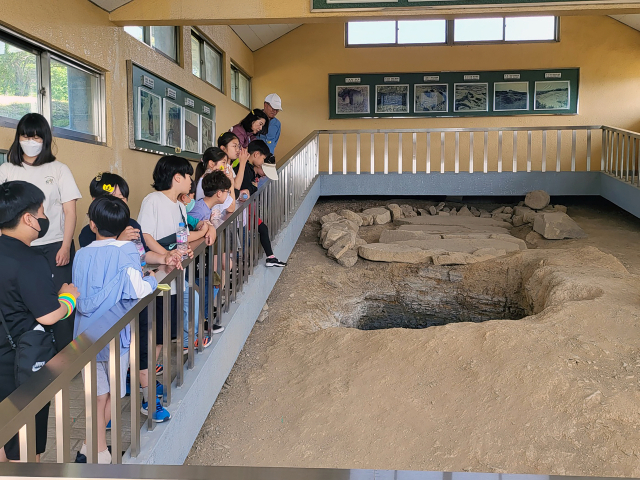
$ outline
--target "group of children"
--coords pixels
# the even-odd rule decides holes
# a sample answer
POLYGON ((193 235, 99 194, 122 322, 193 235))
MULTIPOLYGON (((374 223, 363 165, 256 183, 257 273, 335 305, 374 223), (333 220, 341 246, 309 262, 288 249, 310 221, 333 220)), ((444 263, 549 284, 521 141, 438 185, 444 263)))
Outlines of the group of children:
MULTIPOLYGON (((75 321, 74 337, 89 329, 109 310, 122 301, 142 298, 154 292, 158 286, 153 271, 144 273, 141 261, 141 253, 148 264, 167 264, 182 270, 182 253, 176 250, 181 227, 189 226, 189 242, 203 238, 209 246, 216 241, 216 223, 257 191, 260 180, 264 176, 263 163, 272 155, 264 140, 253 140, 245 150, 234 133, 226 132, 219 137, 218 146, 206 149, 195 171, 188 160, 175 156, 165 156, 158 161, 153 172, 153 192, 144 198, 137 220, 132 219, 128 206, 129 187, 123 177, 110 173, 99 173, 90 183, 90 192, 93 199, 88 211, 89 223, 78 237, 81 249, 77 252, 73 266, 73 282, 79 291, 75 321)), ((97 357, 98 431, 98 463, 110 463, 111 456, 106 443, 106 432, 110 419, 109 357, 107 346, 97 357)), ((147 364, 149 347, 147 335, 138 335, 140 343, 140 385, 142 389, 142 412, 157 422, 168 421, 172 416, 161 404, 163 386, 157 381, 154 392, 149 393, 147 364)), ((283 267, 287 264, 274 257, 266 225, 259 219, 258 234, 267 257, 266 266, 283 267)), ((129 363, 130 331, 128 327, 120 333, 122 394, 128 389, 124 382, 129 363)), ((176 284, 171 282, 171 337, 177 338, 177 299, 176 284)), ((183 321, 183 349, 188 352, 188 325, 189 291, 185 281, 183 321)), ((205 348, 211 344, 211 338, 199 332, 196 320, 196 348, 200 341, 205 348)), ((158 359, 163 343, 163 328, 156 328, 156 355, 158 359)), ((156 300, 156 323, 162 325, 163 303, 160 295, 156 300)), ((146 332, 149 319, 146 309, 139 315, 140 332, 146 332)), ((76 458, 77 463, 86 461, 86 445, 83 445, 76 458)), ((220 333, 225 328, 211 321, 210 331, 220 333)), ((199 316, 197 290, 194 294, 195 319, 199 316)), ((155 373, 161 373, 163 368, 158 363, 155 373)), ((209 298, 205 294, 205 317, 209 298)), ((189 248, 186 255, 194 256, 189 248)), ((208 258, 216 264, 217 258, 208 258)))

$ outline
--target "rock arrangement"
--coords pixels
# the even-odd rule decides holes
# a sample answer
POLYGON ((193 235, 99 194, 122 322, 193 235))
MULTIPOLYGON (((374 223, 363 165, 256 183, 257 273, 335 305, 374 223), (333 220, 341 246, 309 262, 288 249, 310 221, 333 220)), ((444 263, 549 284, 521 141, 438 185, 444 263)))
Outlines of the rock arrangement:
POLYGON ((320 243, 327 251, 327 255, 346 267, 354 266, 360 257, 373 261, 413 263, 432 263, 436 265, 457 265, 474 263, 506 255, 510 252, 527 249, 527 242, 511 235, 510 229, 530 223, 534 230, 527 235, 526 241, 533 244, 539 239, 586 238, 586 234, 566 213, 566 207, 559 205, 550 205, 550 195, 540 190, 528 193, 523 201, 516 206, 501 206, 490 212, 465 205, 458 209, 447 206, 445 202, 422 209, 407 205, 390 204, 385 207, 370 208, 358 213, 347 209, 321 217, 320 243), (358 235, 360 227, 383 225, 394 222, 397 229, 383 231, 377 243, 368 243, 358 235))

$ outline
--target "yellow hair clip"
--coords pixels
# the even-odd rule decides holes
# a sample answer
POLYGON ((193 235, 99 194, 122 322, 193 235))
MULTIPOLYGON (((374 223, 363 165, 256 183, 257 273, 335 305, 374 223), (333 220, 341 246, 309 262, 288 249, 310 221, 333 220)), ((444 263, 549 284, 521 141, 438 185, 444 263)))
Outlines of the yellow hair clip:
POLYGON ((97 182, 101 181, 103 173, 104 172, 99 172, 96 176, 95 178, 96 182, 97 182))
POLYGON ((115 188, 115 187, 109 184, 104 184, 102 188, 105 191, 110 194, 114 192, 115 188))
POLYGON ((251 110, 251 114, 254 115, 255 115, 254 110, 251 110))

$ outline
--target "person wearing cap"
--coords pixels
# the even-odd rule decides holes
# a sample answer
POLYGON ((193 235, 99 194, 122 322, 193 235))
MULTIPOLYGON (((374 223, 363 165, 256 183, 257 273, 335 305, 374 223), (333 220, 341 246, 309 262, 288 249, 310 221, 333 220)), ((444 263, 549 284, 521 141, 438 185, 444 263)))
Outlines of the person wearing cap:
POLYGON ((277 113, 282 110, 282 104, 281 99, 277 94, 273 93, 266 96, 264 103, 264 112, 269 119, 269 127, 267 133, 258 135, 257 138, 264 141, 267 145, 272 155, 273 155, 279 139, 281 131, 281 122, 276 117, 277 113))

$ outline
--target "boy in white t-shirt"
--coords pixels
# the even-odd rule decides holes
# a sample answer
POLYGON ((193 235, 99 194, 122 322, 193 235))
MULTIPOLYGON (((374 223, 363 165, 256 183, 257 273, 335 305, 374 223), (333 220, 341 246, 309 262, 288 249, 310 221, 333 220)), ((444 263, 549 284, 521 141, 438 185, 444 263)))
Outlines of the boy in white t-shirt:
MULTIPOLYGON (((177 200, 181 195, 190 193, 192 180, 191 176, 194 172, 192 165, 188 160, 175 156, 164 156, 156 164, 153 174, 153 186, 156 191, 146 196, 142 203, 138 218, 141 230, 148 245, 158 244, 165 249, 172 250, 176 244, 176 236, 180 223, 187 225, 187 213, 184 205, 177 200)), ((177 338, 177 317, 178 319, 175 282, 173 282, 171 300, 171 332, 172 338, 177 338)), ((160 307, 156 309, 156 322, 161 327, 156 329, 156 344, 161 347, 163 343, 162 312, 162 302, 157 302, 160 307)), ((188 348, 188 315, 184 315, 183 328, 183 346, 188 348)), ((204 237, 208 245, 212 245, 216 235, 215 228, 209 228, 204 237)), ((188 311, 188 289, 185 282, 185 311, 188 311)), ((198 294, 194 291, 196 316, 198 319, 198 294)), ((211 339, 204 337, 203 346, 208 348, 211 339)), ((196 321, 195 330, 198 335, 198 322, 196 321)), ((193 254, 189 249, 189 254, 192 258, 193 254)))

